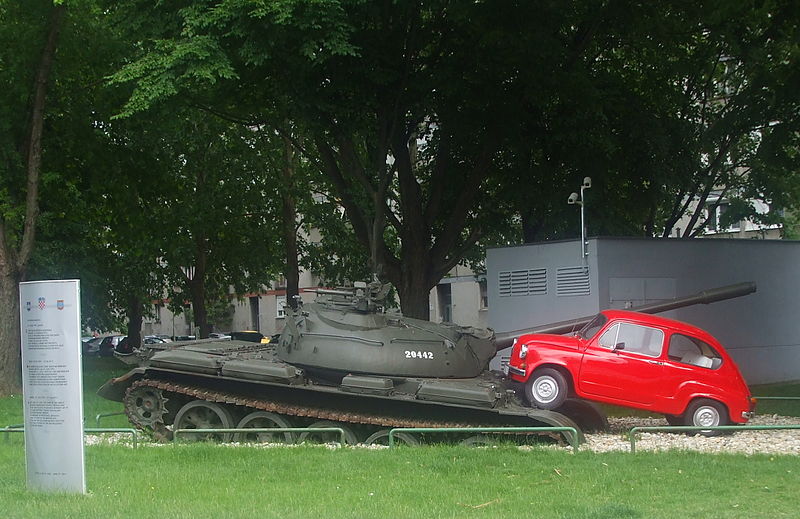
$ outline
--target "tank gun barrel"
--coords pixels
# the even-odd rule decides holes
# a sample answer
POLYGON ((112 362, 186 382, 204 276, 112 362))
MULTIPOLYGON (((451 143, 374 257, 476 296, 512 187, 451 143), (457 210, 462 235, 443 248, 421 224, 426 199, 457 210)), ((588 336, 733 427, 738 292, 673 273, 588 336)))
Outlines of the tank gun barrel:
MULTIPOLYGON (((756 292, 756 284, 751 281, 705 290, 692 295, 665 301, 648 304, 630 308, 629 310, 644 313, 653 314, 672 310, 698 304, 709 304, 750 294, 756 292)), ((536 333, 563 334, 580 328, 594 318, 594 315, 546 324, 529 328, 499 333, 495 336, 495 345, 498 350, 511 346, 515 338, 523 334, 536 333)))
POLYGON ((321 295, 345 296, 350 297, 354 296, 355 288, 350 290, 336 289, 326 289, 318 288, 320 289, 311 290, 311 292, 321 295))

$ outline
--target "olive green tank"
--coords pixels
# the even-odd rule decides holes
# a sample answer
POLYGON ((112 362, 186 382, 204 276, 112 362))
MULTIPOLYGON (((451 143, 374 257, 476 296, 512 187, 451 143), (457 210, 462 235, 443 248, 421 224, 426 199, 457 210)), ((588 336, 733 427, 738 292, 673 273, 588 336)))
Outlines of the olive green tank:
MULTIPOLYGON (((279 341, 268 344, 211 340, 176 343, 141 350, 125 360, 138 364, 130 372, 105 384, 98 392, 106 398, 122 401, 132 424, 167 437, 176 429, 316 428, 330 426, 345 429, 347 442, 384 443, 390 428, 407 427, 543 426, 574 427, 581 439, 581 428, 604 428, 606 418, 591 404, 573 400, 558 412, 527 407, 503 373, 488 371, 488 362, 496 352, 492 330, 423 321, 385 311, 383 306, 388 287, 376 283, 348 289, 318 290, 316 302, 287 309, 286 322, 279 341)), ((298 437, 293 432, 243 434, 212 434, 219 439, 305 440, 313 436, 306 432, 298 437)), ((401 435, 410 444, 414 438, 401 435)))

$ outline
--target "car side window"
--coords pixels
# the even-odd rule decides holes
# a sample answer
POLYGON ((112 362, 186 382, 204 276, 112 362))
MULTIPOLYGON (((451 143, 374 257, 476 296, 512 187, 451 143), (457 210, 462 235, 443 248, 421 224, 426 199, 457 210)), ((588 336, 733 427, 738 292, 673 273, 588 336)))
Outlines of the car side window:
POLYGON ((715 349, 700 339, 677 333, 671 335, 668 355, 669 359, 679 363, 708 368, 713 369, 717 369, 722 363, 722 359, 715 349))
POLYGON ((653 357, 658 357, 661 355, 664 338, 664 334, 662 330, 655 328, 627 323, 620 323, 620 332, 617 341, 624 344, 624 351, 637 353, 653 357))
POLYGON ((661 355, 664 338, 664 334, 662 330, 656 328, 628 323, 618 323, 609 328, 600 338, 598 341, 599 346, 608 349, 617 349, 658 358, 661 355))
POLYGON ((615 324, 606 330, 601 336, 598 340, 598 345, 603 348, 610 349, 614 349, 617 342, 617 338, 619 330, 619 324, 615 324))

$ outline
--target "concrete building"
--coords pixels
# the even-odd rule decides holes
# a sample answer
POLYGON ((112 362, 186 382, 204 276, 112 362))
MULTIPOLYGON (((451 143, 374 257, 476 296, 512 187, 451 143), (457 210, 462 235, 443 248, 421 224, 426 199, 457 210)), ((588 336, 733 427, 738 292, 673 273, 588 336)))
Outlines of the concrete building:
POLYGON ((602 309, 628 307, 692 294, 702 290, 747 281, 754 281, 758 286, 756 294, 708 305, 698 305, 662 314, 704 328, 720 340, 736 361, 749 384, 800 380, 800 322, 794 314, 800 306, 800 242, 780 240, 739 240, 733 239, 693 240, 620 238, 592 238, 588 240, 588 257, 583 259, 580 240, 560 241, 493 249, 487 252, 488 324, 499 333, 593 314, 602 309))
MULTIPOLYGON (((435 322, 449 321, 468 326, 487 327, 488 315, 485 277, 480 279, 466 266, 457 266, 431 290, 429 298, 430 319, 435 322)), ((286 301, 285 283, 279 280, 269 287, 231 300, 228 319, 214 323, 215 331, 230 331, 253 330, 258 331, 265 335, 273 335, 282 332, 285 316, 284 308, 286 301)), ((182 336, 195 334, 191 320, 191 310, 174 316, 164 304, 154 306, 152 317, 145 318, 143 325, 143 335, 157 335, 182 336)), ((301 272, 300 285, 301 298, 305 302, 312 302, 315 298, 314 290, 320 286, 320 278, 309 272, 301 272)))

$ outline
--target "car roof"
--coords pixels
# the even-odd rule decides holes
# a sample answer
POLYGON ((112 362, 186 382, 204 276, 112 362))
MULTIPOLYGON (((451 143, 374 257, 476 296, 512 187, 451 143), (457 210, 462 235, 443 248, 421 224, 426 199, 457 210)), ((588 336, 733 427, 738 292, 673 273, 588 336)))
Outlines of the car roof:
POLYGON ((675 331, 687 333, 695 336, 707 342, 720 344, 711 334, 704 330, 688 323, 660 316, 625 310, 604 310, 600 312, 610 319, 620 319, 646 325, 663 328, 669 328, 675 331))

